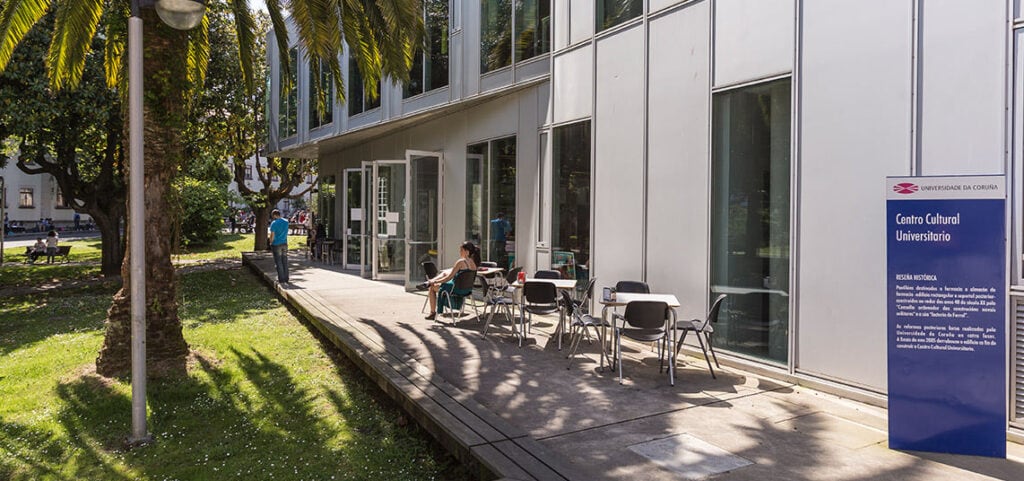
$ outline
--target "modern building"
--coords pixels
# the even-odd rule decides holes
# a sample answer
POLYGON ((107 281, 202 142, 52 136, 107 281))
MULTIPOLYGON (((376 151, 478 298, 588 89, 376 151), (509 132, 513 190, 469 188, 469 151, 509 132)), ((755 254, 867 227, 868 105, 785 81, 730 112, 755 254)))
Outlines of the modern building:
MULTIPOLYGON (((382 84, 379 97, 364 93, 355 64, 342 57, 349 102, 318 109, 309 79, 321 70, 304 59, 301 44, 279 53, 271 41, 270 155, 319 158, 321 182, 335 188, 332 234, 345 242, 346 266, 374 278, 422 279, 419 262, 436 255, 443 265, 453 262, 462 239, 481 241, 487 258, 535 269, 555 268, 579 279, 597 277, 597 289, 624 279, 647 281, 655 291, 675 293, 683 302, 680 318, 701 318, 717 294, 729 294, 714 339, 720 355, 751 368, 884 404, 887 382, 885 177, 912 175, 1006 174, 1010 195, 1009 285, 1023 285, 1021 259, 1024 80, 1024 17, 1019 0, 944 1, 940 0, 522 0, 424 0, 428 37, 407 85, 382 84), (492 226, 500 211, 512 227, 505 239, 492 226), (292 76, 299 88, 282 97, 280 78, 292 76), (278 68, 282 54, 297 60, 289 73, 278 68)), ((1010 289, 1007 361, 1010 433, 1024 425, 1024 318, 1015 307, 1024 292, 1010 289)))

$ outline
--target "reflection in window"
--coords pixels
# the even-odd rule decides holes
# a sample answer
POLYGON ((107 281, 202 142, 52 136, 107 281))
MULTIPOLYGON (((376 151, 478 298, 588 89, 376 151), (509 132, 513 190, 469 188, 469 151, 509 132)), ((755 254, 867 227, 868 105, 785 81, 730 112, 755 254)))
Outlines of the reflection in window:
POLYGON ((296 135, 297 131, 297 92, 298 86, 297 82, 298 54, 296 47, 289 50, 290 67, 287 73, 287 79, 289 79, 290 87, 286 90, 283 82, 280 96, 279 115, 279 132, 282 139, 296 135))
POLYGON ((318 189, 318 209, 319 215, 316 219, 316 222, 323 225, 328 238, 337 238, 335 215, 336 183, 334 175, 321 177, 318 189))
POLYGON ((597 0, 596 6, 597 32, 616 26, 641 15, 643 10, 643 0, 597 0))
POLYGON ((349 69, 348 90, 346 98, 348 106, 348 115, 352 116, 376 108, 380 106, 380 101, 379 90, 377 95, 370 95, 365 90, 363 79, 356 61, 350 57, 349 64, 349 69))
POLYGON ((553 132, 552 161, 552 268, 560 270, 564 277, 585 280, 589 279, 591 208, 590 198, 591 186, 591 142, 590 121, 585 121, 555 128, 553 132))
POLYGON ((516 37, 516 48, 515 61, 522 61, 550 51, 550 0, 518 0, 515 5, 515 13, 516 23, 515 27, 516 37))
POLYGON ((512 48, 512 7, 511 0, 481 0, 481 73, 505 67, 511 64, 512 48))
POLYGON ((711 298, 727 293, 715 331, 716 345, 734 352, 785 363, 788 358, 790 241, 790 79, 785 79, 715 94, 713 101, 713 145, 711 227, 711 298))
POLYGON ((333 77, 327 64, 319 59, 313 59, 310 64, 309 101, 309 114, 310 130, 332 122, 333 110, 333 77), (319 78, 319 88, 314 79, 319 78), (320 90, 324 91, 322 97, 320 90))
POLYGON ((407 98, 448 85, 449 67, 449 31, 448 0, 424 0, 424 15, 425 37, 424 48, 415 53, 413 65, 410 71, 410 81, 405 87, 403 97, 407 98))
POLYGON ((483 260, 497 262, 500 267, 509 268, 515 263, 515 252, 514 237, 516 214, 516 136, 471 145, 467 147, 467 159, 466 238, 480 246, 483 260))

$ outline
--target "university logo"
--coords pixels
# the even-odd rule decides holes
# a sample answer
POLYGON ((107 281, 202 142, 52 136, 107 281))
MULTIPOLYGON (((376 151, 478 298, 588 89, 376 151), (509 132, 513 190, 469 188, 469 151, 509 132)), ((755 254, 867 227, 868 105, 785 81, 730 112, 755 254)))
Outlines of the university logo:
POLYGON ((905 183, 900 183, 893 186, 894 193, 902 194, 912 194, 918 192, 919 188, 916 184, 903 182, 905 183))

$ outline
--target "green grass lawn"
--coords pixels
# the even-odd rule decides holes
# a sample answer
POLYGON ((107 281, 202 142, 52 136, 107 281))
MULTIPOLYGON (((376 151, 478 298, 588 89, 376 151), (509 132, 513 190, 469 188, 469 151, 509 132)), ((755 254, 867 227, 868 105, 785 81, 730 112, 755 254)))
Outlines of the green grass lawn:
POLYGON ((25 247, 9 247, 4 249, 4 263, 0 268, 0 288, 16 286, 38 286, 42 284, 59 280, 74 280, 100 276, 101 247, 99 239, 89 239, 61 242, 60 245, 70 245, 71 249, 69 255, 70 263, 62 264, 58 263, 50 264, 45 264, 45 258, 41 258, 34 264, 26 264, 25 247))
POLYGON ((126 381, 101 378, 91 371, 102 338, 102 323, 113 290, 103 286, 0 300, 0 480, 223 480, 227 479, 366 480, 467 479, 460 466, 446 456, 414 422, 404 426, 401 414, 345 357, 323 344, 246 270, 235 268, 189 273, 181 279, 181 312, 186 338, 196 354, 186 378, 152 381, 149 385, 149 423, 157 441, 152 446, 126 451, 120 447, 130 428, 130 386, 126 381))

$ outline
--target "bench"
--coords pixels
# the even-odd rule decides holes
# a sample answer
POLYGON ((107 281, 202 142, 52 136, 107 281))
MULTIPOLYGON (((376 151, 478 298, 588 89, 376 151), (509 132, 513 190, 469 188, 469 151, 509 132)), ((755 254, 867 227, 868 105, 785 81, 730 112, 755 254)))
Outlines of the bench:
MULTIPOLYGON (((70 262, 69 255, 71 246, 67 245, 57 246, 57 251, 54 257, 59 259, 61 263, 70 262)), ((32 246, 26 246, 25 257, 26 255, 26 262, 31 261, 31 255, 34 250, 32 246)), ((46 257, 46 254, 40 254, 37 259, 46 257)))

